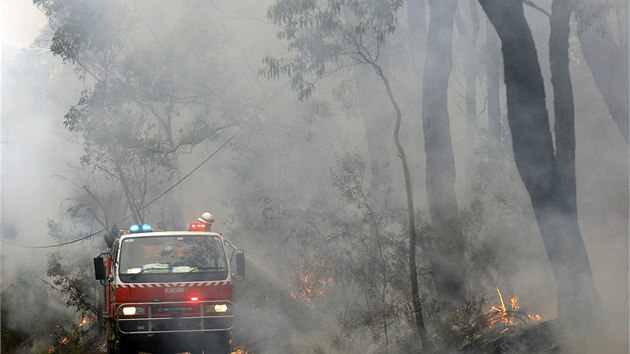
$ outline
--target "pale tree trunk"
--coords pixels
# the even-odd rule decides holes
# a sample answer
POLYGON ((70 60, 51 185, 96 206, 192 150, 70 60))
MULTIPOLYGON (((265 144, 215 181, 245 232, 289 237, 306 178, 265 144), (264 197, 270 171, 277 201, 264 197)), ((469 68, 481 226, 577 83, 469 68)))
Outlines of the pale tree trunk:
POLYGON ((627 22, 621 21, 621 29, 626 33, 620 33, 619 37, 622 44, 618 45, 615 41, 615 37, 610 26, 605 17, 605 13, 593 18, 584 12, 586 7, 591 4, 590 1, 582 1, 580 6, 575 9, 578 26, 578 36, 584 58, 593 76, 594 81, 608 109, 610 115, 617 125, 627 144, 629 137, 629 94, 627 36, 627 22))
POLYGON ((426 39, 426 11, 425 0, 409 0, 407 3, 407 8, 408 24, 411 40, 411 50, 415 53, 419 52, 423 45, 423 40, 426 39))
POLYGON ((574 326, 588 325, 600 314, 601 304, 596 289, 586 249, 578 227, 577 214, 572 211, 563 190, 558 163, 555 158, 548 114, 546 109, 544 85, 532 35, 524 16, 522 0, 479 0, 488 17, 496 29, 502 43, 502 48, 507 96, 508 120, 512 136, 514 159, 521 178, 529 194, 545 248, 557 284, 558 314, 559 318, 574 326))
POLYGON ((625 1, 622 6, 618 9, 617 14, 617 30, 619 39, 618 40, 620 49, 622 53, 628 53, 629 49, 629 36, 628 19, 629 15, 628 10, 628 1, 625 1))
MULTIPOLYGON (((407 0, 407 18, 409 31, 408 42, 408 56, 406 59, 409 63, 404 73, 408 77, 415 79, 410 81, 405 84, 409 87, 402 92, 405 104, 407 115, 411 117, 418 117, 421 115, 422 89, 422 79, 426 49, 427 25, 427 7, 426 0, 407 0)), ((407 139, 411 138, 409 148, 414 151, 423 151, 424 147, 424 142, 422 136, 422 121, 419 119, 413 119, 406 122, 408 134, 404 135, 407 139)), ((418 185, 425 185, 424 164, 421 157, 410 160, 410 164, 412 175, 417 176, 418 185)))
POLYGON ((457 5, 457 0, 430 0, 430 19, 428 31, 427 52, 423 83, 423 103, 422 112, 426 160, 426 185, 430 215, 435 229, 436 247, 433 263, 433 268, 439 300, 445 302, 447 311, 452 311, 465 302, 465 293, 464 240, 459 220, 458 209, 455 191, 455 165, 450 133, 447 95, 449 79, 452 68, 452 48, 453 20, 457 5))
POLYGON ((500 82, 500 73, 499 69, 500 63, 500 54, 496 32, 489 21, 485 21, 486 67, 486 85, 487 101, 488 123, 488 147, 490 160, 493 161, 493 167, 497 167, 501 165, 496 162, 500 159, 501 131, 500 82))
POLYGON ((463 70, 465 82, 465 99, 466 115, 464 177, 463 203, 466 205, 471 203, 475 172, 475 150, 477 134, 477 80, 479 73, 478 47, 477 45, 480 27, 480 22, 478 14, 478 3, 474 0, 469 1, 471 24, 471 29, 467 30, 461 15, 462 8, 456 13, 456 26, 462 45, 463 70))
POLYGON ((576 147, 575 136, 574 105, 572 85, 569 67, 569 43, 571 10, 570 3, 565 0, 553 0, 550 24, 549 54, 550 58, 551 81, 553 89, 555 122, 554 127, 556 146, 556 161, 560 177, 562 191, 570 212, 577 213, 576 187, 575 152, 576 147))

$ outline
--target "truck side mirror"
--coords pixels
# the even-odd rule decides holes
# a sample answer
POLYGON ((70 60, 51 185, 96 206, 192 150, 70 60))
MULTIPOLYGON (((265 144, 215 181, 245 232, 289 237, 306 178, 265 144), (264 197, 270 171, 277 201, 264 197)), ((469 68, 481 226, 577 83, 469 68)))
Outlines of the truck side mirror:
POLYGON ((105 265, 102 258, 101 257, 97 257, 93 259, 94 263, 95 279, 98 280, 105 280, 106 278, 106 274, 105 265))
POLYGON ((243 251, 241 250, 237 250, 236 256, 237 274, 241 279, 241 280, 245 278, 245 256, 243 251))

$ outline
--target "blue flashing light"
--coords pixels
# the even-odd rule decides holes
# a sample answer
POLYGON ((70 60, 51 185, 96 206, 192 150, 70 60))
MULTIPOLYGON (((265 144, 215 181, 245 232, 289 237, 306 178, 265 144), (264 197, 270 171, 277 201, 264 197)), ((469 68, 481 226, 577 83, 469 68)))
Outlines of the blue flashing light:
POLYGON ((150 232, 154 231, 153 230, 151 225, 149 224, 134 224, 130 226, 129 231, 131 233, 150 232))

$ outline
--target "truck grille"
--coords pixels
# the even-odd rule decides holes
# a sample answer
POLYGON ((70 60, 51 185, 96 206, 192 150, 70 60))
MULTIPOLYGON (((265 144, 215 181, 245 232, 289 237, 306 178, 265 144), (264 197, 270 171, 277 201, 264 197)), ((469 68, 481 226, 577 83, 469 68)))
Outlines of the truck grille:
POLYGON ((233 325, 232 303, 225 301, 208 301, 195 303, 181 302, 149 303, 138 303, 122 304, 118 306, 118 314, 117 327, 123 333, 150 333, 183 332, 216 331, 230 330, 233 325), (122 309, 126 307, 135 307, 142 310, 133 315, 123 315, 122 309), (227 305, 227 310, 220 312, 215 312, 215 305, 227 305))

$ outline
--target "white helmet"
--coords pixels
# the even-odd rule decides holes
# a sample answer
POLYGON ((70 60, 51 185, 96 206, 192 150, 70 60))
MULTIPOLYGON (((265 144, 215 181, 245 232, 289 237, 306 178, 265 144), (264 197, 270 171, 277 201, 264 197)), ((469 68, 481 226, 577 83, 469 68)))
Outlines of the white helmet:
POLYGON ((212 214, 208 212, 204 212, 198 220, 207 224, 211 224, 215 221, 213 216, 212 214))

